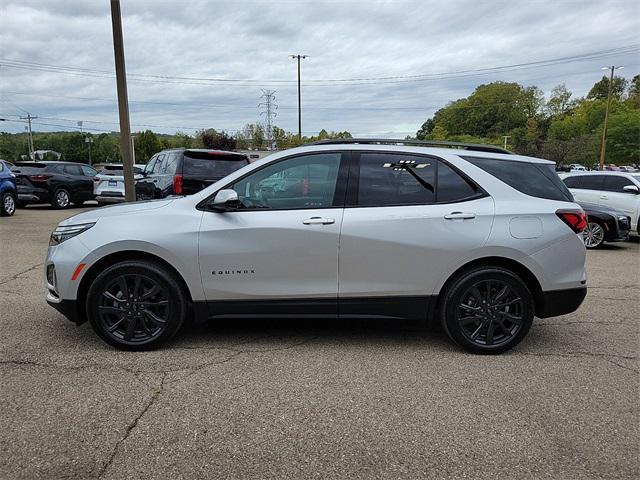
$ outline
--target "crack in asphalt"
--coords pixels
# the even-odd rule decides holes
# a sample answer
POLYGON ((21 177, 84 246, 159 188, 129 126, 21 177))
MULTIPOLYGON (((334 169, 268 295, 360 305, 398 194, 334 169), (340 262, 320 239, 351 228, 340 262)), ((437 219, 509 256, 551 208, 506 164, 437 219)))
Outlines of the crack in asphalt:
POLYGON ((44 265, 44 262, 40 263, 32 266, 25 270, 17 273, 8 277, 6 277, 1 280, 0 281, 0 285, 6 284, 7 283, 13 280, 15 280, 22 275, 30 272, 44 265))
POLYGON ((606 358, 605 360, 612 364, 624 369, 629 370, 637 374, 640 374, 640 371, 638 370, 616 362, 610 359, 606 358))
MULTIPOLYGON (((586 357, 601 358, 612 363, 608 358, 615 358, 629 360, 638 360, 639 357, 635 356, 611 354, 580 351, 574 351, 576 352, 556 353, 534 352, 513 352, 513 355, 532 356, 538 356, 542 357, 546 356, 553 357, 577 358, 586 357)), ((634 371, 636 371, 627 367, 623 367, 615 362, 615 365, 634 371)))
POLYGON ((146 405, 127 427, 124 435, 116 444, 106 463, 102 467, 97 476, 98 479, 102 478, 112 464, 118 453, 120 446, 126 441, 138 424, 141 419, 156 401, 164 390, 164 388, 166 373, 164 373, 160 382, 160 384, 153 393, 149 401, 146 405))

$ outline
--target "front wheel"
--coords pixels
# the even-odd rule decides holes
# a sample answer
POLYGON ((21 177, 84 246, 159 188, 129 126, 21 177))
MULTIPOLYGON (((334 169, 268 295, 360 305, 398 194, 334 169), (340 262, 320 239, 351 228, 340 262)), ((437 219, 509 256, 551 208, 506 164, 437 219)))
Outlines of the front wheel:
POLYGON ((595 249, 601 247, 604 243, 605 234, 604 229, 602 225, 596 222, 589 221, 586 228, 583 232, 583 239, 586 248, 591 249, 595 249))
POLYGON ((99 274, 90 286, 86 301, 86 311, 90 322, 95 332, 105 341, 111 345, 124 350, 147 350, 155 348, 170 339, 182 326, 187 312, 187 299, 183 290, 172 273, 160 265, 145 261, 124 261, 113 265, 99 274))
POLYGON ((6 192, 0 196, 0 216, 13 216, 15 212, 16 206, 16 200, 14 195, 10 192, 6 192))
POLYGON ((534 314, 534 300, 528 288, 520 278, 509 270, 497 267, 481 267, 466 272, 457 277, 445 293, 441 310, 441 322, 449 337, 470 352, 484 354, 494 354, 501 353, 517 345, 524 337, 532 325, 534 314))

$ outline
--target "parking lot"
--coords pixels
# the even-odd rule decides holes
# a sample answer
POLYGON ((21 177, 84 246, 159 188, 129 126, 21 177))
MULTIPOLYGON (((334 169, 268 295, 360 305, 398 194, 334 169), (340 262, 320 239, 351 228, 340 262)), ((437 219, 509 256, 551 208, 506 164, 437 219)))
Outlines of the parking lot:
POLYGON ((167 349, 145 353, 126 353, 111 349, 98 339, 87 323, 78 328, 45 304, 42 281, 42 267, 50 230, 61 220, 77 211, 30 207, 0 221, 0 363, 1 379, 0 478, 256 478, 563 478, 640 478, 639 442, 640 244, 637 237, 588 253, 589 294, 575 314, 537 321, 523 343, 509 353, 496 357, 470 355, 453 345, 439 329, 425 330, 410 322, 370 320, 342 322, 334 320, 220 320, 188 327, 167 349))

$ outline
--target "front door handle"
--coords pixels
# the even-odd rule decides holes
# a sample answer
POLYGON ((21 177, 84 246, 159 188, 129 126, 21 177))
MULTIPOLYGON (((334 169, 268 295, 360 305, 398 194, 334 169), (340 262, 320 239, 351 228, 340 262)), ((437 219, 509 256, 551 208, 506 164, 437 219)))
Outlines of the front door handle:
POLYGON ((330 218, 316 217, 312 217, 301 222, 305 225, 317 225, 322 224, 320 225, 334 224, 336 219, 330 218))
POLYGON ((605 200, 609 198, 608 197, 607 195, 601 195, 600 198, 601 199, 605 200))
POLYGON ((459 212, 453 212, 444 216, 445 219, 450 220, 458 220, 473 219, 477 216, 476 215, 475 213, 467 213, 461 212, 457 211, 459 212))

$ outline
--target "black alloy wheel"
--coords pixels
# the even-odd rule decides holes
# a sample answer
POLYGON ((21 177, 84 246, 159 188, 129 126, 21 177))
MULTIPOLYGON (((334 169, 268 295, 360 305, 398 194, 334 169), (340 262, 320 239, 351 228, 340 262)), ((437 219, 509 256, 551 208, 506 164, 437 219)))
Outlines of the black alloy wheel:
POLYGON ((98 335, 110 344, 122 349, 133 350, 146 350, 157 346, 174 335, 183 323, 187 308, 187 298, 172 273, 159 265, 150 262, 126 261, 110 267, 96 277, 89 290, 87 298, 87 310, 91 324, 98 335))
POLYGON ((529 290, 519 277, 507 270, 495 267, 484 267, 464 274, 453 283, 446 294, 442 324, 451 338, 466 349, 475 353, 500 353, 511 348, 521 341, 528 331, 532 323, 534 314, 533 299, 529 290))

